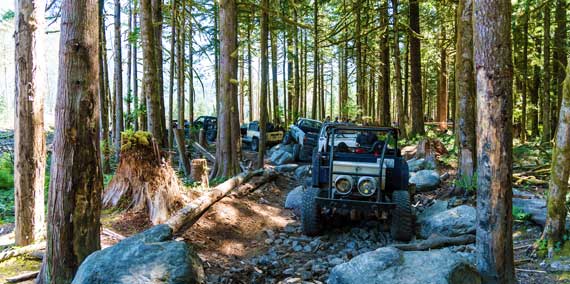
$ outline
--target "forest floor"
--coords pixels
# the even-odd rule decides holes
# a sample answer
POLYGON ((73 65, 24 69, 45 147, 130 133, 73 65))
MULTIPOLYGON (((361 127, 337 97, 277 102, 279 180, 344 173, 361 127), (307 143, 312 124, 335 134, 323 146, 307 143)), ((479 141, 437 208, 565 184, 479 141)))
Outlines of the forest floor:
MULTIPOLYGON (((384 221, 371 218, 364 218, 353 222, 346 218, 335 218, 320 237, 308 237, 301 234, 299 219, 293 211, 283 208, 287 194, 301 183, 292 175, 280 174, 277 179, 262 186, 250 194, 240 197, 234 196, 226 197, 211 207, 200 220, 180 237, 193 245, 204 262, 208 283, 325 283, 331 269, 336 265, 349 260, 356 255, 393 243, 386 225, 384 221)), ((528 256, 527 250, 540 236, 542 228, 529 221, 517 220, 514 224, 514 240, 516 271, 518 283, 570 283, 568 275, 548 273, 541 265, 542 260, 528 256)), ((102 246, 106 247, 120 241, 120 235, 127 237, 152 226, 146 215, 138 213, 104 210, 102 218, 103 228, 108 230, 102 234, 102 246)), ((466 198, 448 198, 454 178, 454 166, 442 166, 440 171, 449 173, 450 177, 445 180, 437 190, 415 195, 418 211, 435 199, 447 199, 452 203, 475 203, 474 197, 466 198)), ((40 263, 38 257, 16 257, 0 263, 0 283, 4 283, 6 278, 39 269, 40 263)), ((13 224, 0 225, 0 251, 13 241, 13 224)), ((525 186, 519 189, 542 193, 545 186, 525 186)), ((463 251, 474 251, 473 244, 454 248, 463 251)), ((188 191, 192 198, 201 194, 199 189, 188 191)), ((244 151, 246 156, 254 157, 256 153, 244 151)), ((8 148, 7 144, 0 141, 0 145, 8 148)))

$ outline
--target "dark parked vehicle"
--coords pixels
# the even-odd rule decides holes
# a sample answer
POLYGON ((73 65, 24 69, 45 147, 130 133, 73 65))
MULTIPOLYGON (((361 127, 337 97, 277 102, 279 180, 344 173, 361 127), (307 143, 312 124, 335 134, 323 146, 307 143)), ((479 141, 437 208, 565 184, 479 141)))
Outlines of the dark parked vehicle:
POLYGON ((203 128, 205 130, 206 140, 211 143, 216 141, 217 133, 217 117, 213 116, 199 116, 193 123, 193 127, 199 129, 203 128))
POLYGON ((319 136, 319 143, 313 154, 312 177, 303 193, 302 224, 303 232, 307 235, 316 235, 320 234, 324 214, 334 214, 335 212, 356 210, 368 213, 377 213, 380 217, 385 211, 391 220, 391 234, 396 240, 409 241, 414 235, 410 193, 408 189, 409 172, 407 163, 400 153, 398 146, 398 133, 396 128, 386 127, 368 127, 329 123, 323 126, 319 136))

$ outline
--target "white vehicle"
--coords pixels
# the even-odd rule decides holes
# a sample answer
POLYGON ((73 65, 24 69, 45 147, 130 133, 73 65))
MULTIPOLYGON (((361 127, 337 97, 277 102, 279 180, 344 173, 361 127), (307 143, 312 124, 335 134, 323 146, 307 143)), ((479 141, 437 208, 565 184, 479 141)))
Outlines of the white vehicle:
POLYGON ((289 132, 285 136, 283 140, 283 144, 296 143, 294 150, 295 159, 303 161, 310 161, 312 156, 313 150, 317 144, 318 136, 322 126, 322 122, 316 120, 305 118, 299 118, 290 128, 289 132))
MULTIPOLYGON (((258 151, 259 147, 260 137, 260 129, 258 121, 254 121, 246 125, 247 129, 245 134, 242 138, 242 141, 250 145, 252 151, 258 151)), ((283 140, 283 131, 279 130, 271 123, 267 123, 266 145, 268 146, 275 145, 279 143, 283 140)))

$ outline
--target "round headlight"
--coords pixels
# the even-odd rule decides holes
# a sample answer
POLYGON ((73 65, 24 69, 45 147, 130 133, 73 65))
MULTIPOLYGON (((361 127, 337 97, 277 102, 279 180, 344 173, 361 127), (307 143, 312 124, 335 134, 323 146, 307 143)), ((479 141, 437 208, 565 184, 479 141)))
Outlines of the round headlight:
POLYGON ((342 195, 348 194, 351 192, 353 185, 353 181, 351 177, 345 175, 341 175, 336 178, 335 182, 335 186, 336 190, 339 194, 344 194, 342 195))
POLYGON ((377 187, 377 183, 375 179, 371 177, 361 177, 358 182, 358 190, 361 195, 365 196, 369 196, 373 195, 376 191, 377 187))

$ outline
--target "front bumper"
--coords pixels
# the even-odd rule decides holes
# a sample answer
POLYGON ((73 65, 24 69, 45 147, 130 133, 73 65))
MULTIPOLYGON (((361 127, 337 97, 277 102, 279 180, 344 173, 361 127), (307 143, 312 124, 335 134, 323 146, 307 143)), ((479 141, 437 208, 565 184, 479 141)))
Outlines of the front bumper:
POLYGON ((316 203, 322 207, 332 207, 342 209, 349 209, 372 210, 386 210, 391 209, 395 207, 395 203, 389 202, 381 202, 369 201, 346 199, 334 199, 322 197, 315 197, 316 203))

